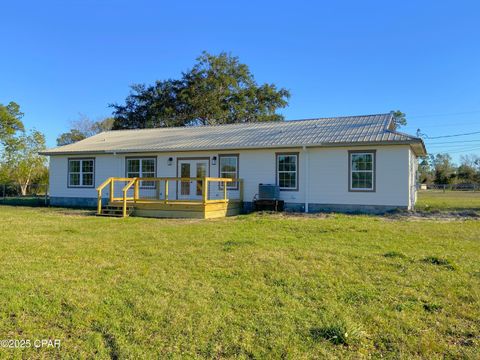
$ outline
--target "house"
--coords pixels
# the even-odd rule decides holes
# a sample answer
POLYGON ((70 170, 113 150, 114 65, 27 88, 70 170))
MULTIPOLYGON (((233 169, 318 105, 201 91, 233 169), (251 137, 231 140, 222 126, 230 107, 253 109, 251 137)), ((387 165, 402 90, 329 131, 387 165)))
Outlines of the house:
MULTIPOLYGON (((106 204, 122 203, 122 190, 124 203, 136 205, 141 214, 140 204, 144 204, 144 216, 166 216, 154 204, 162 204, 172 209, 183 204, 183 213, 176 213, 181 217, 193 207, 187 201, 203 203, 237 203, 237 209, 250 210, 253 202, 258 196, 259 184, 276 184, 279 188, 279 199, 284 200, 286 210, 304 212, 338 211, 347 212, 383 212, 395 209, 413 209, 416 199, 417 158, 427 153, 422 139, 396 131, 392 113, 372 115, 340 117, 278 122, 249 123, 209 126, 107 131, 76 143, 47 150, 41 153, 50 156, 50 203, 55 206, 99 206, 98 197, 106 204), (115 181, 122 182, 123 187, 115 188, 115 181)), ((216 207, 217 216, 236 212, 231 209, 216 207)))

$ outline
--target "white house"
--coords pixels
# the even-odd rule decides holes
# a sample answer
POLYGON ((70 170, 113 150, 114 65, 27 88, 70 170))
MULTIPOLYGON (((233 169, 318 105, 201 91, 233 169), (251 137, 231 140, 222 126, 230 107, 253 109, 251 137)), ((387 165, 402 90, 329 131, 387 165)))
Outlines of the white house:
MULTIPOLYGON (((427 154, 422 139, 396 131, 392 114, 385 114, 260 123, 249 123, 209 126, 110 131, 101 133, 76 143, 47 150, 41 154, 50 156, 50 203, 57 206, 97 206, 97 187, 110 177, 138 178, 172 177, 193 178, 211 177, 243 179, 243 206, 245 210, 251 209, 252 203, 258 194, 259 184, 277 184, 280 190, 280 199, 284 201, 287 210, 307 212, 338 211, 382 212, 398 208, 413 209, 416 198, 416 181, 417 157, 427 154)), ((192 181, 181 184, 181 193, 177 188, 172 196, 179 199, 183 195, 200 196, 198 182, 192 181)), ((241 190, 234 182, 228 185, 229 195, 241 190)), ((142 189, 154 184, 144 180, 142 189)), ((162 188, 156 194, 161 197, 162 188)))

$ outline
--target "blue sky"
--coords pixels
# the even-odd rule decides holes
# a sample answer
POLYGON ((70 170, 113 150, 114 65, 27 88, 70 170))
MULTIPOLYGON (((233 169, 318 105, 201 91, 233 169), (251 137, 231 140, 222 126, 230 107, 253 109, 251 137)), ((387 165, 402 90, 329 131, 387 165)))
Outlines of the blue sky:
MULTIPOLYGON (((409 124, 403 131, 414 133, 418 127, 430 137, 480 131, 480 28, 478 21, 480 2, 476 1, 275 1, 85 1, 12 1, 3 3, 0 18, 1 49, 0 58, 0 103, 18 102, 25 113, 24 121, 28 127, 34 127, 46 133, 49 146, 54 146, 57 135, 68 130, 70 121, 78 119, 80 112, 94 119, 110 115, 109 103, 124 101, 131 83, 150 83, 157 79, 174 78, 192 66, 196 57, 204 50, 214 53, 226 51, 239 56, 241 61, 249 65, 259 83, 270 82, 289 89, 292 95, 289 107, 281 112, 289 119, 379 113, 397 109, 407 113, 409 124)), ((463 153, 480 153, 480 134, 431 140, 426 142, 431 152, 450 151, 456 158, 463 153)))

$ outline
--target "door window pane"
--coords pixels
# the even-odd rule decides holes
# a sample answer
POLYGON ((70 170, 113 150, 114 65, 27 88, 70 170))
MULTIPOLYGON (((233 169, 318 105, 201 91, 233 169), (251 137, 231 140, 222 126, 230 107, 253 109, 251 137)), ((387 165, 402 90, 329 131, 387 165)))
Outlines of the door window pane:
MULTIPOLYGON (((202 178, 206 176, 206 164, 204 163, 197 163, 196 176, 198 178, 202 178)), ((197 180, 196 183, 197 183, 196 188, 196 194, 198 195, 202 195, 203 191, 203 181, 201 180, 197 180)))
MULTIPOLYGON (((181 178, 190 178, 190 164, 188 163, 181 163, 181 169, 180 174, 181 172, 181 178)), ((190 193, 190 182, 189 180, 187 181, 181 181, 181 195, 189 195, 190 193)))

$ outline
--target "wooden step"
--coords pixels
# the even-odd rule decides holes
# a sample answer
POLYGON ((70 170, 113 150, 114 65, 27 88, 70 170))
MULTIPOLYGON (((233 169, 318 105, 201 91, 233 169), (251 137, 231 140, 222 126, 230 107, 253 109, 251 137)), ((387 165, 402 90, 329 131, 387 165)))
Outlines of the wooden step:
MULTIPOLYGON (((98 216, 113 217, 123 217, 123 208, 122 206, 110 205, 106 205, 102 210, 101 214, 97 214, 98 216)), ((133 210, 134 210, 133 207, 127 207, 127 211, 126 215, 127 217, 132 214, 133 210)))
MULTIPOLYGON (((123 214, 110 214, 102 213, 100 214, 96 214, 96 216, 109 217, 115 217, 122 218, 123 216, 123 214)), ((128 217, 128 214, 127 215, 128 217)))

